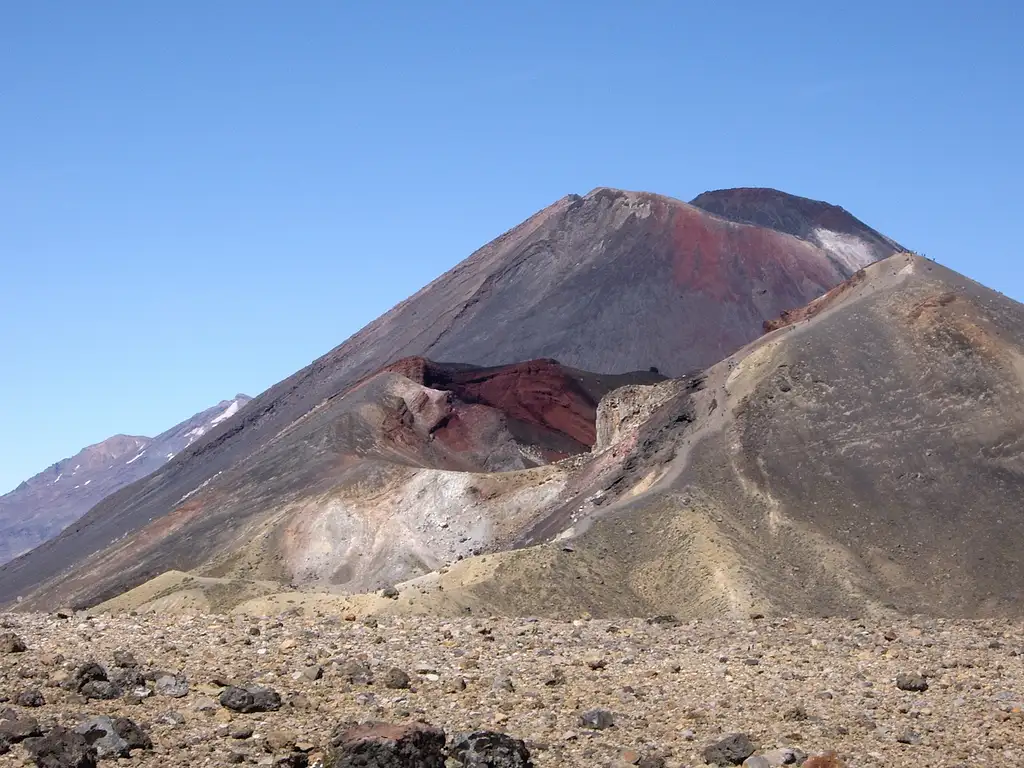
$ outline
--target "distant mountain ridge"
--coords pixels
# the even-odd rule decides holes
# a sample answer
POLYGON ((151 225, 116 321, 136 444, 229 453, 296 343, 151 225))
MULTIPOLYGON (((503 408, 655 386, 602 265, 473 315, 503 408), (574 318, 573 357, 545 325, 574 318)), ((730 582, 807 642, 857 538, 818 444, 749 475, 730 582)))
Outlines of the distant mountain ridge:
POLYGON ((59 533, 112 493, 148 475, 200 438, 211 428, 230 418, 252 398, 239 393, 232 400, 225 400, 195 415, 155 437, 134 436, 119 434, 85 448, 73 456, 59 461, 19 485, 15 490, 0 497, 0 563, 7 562, 59 533))

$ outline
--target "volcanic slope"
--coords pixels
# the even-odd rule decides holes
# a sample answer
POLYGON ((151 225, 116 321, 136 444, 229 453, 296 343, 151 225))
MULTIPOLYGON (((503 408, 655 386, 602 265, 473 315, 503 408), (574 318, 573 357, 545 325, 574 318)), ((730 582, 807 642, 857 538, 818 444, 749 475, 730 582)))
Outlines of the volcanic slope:
POLYGON ((206 431, 229 418, 251 399, 243 394, 195 415, 155 437, 118 435, 88 447, 71 457, 61 460, 21 484, 13 491, 0 497, 0 563, 5 562, 51 538, 91 509, 95 504, 116 491, 146 476, 164 464, 176 454, 200 438, 206 431))
POLYGON ((657 373, 595 375, 563 367, 549 359, 491 368, 436 363, 422 358, 405 358, 362 380, 341 395, 328 399, 253 454, 178 501, 173 512, 110 544, 38 599, 82 605, 119 593, 164 571, 193 570, 205 577, 306 584, 355 590, 372 589, 422 574, 485 548, 504 548, 543 511, 567 495, 567 469, 550 463, 588 452, 596 440, 596 411, 601 395, 625 385, 664 381, 657 373))
POLYGON ((1019 552, 1024 526, 1024 306, 917 255, 900 254, 873 265, 819 301, 807 318, 777 329, 697 377, 616 391, 601 401, 598 431, 605 436, 581 473, 591 476, 590 497, 603 500, 574 519, 557 509, 520 539, 535 546, 490 556, 486 566, 441 576, 444 606, 475 605, 505 613, 571 615, 587 610, 603 615, 862 614, 887 611, 966 617, 1024 616, 1024 569, 1019 552), (562 532, 556 545, 535 545, 562 532))
MULTIPOLYGON (((841 264, 815 243, 769 228, 737 223, 668 197, 600 188, 585 196, 569 195, 504 234, 306 368, 271 388, 152 476, 104 501, 90 512, 77 532, 70 532, 0 570, 0 604, 15 598, 131 531, 173 511, 200 488, 211 488, 215 478, 266 448, 324 402, 347 391, 353 384, 400 357, 413 356, 487 366, 551 357, 574 369, 618 373, 655 367, 673 376, 710 365, 757 336, 764 322, 789 307, 800 306, 841 282, 864 263, 841 264)), ((256 496, 263 475, 255 470, 251 484, 256 496)), ((846 228, 872 231, 853 219, 846 228)), ((799 207, 804 198, 789 197, 799 207)))
MULTIPOLYGON (((401 585, 397 599, 290 592, 252 599, 239 590, 237 611, 264 613, 295 605, 357 612, 495 613, 550 616, 674 614, 681 617, 763 614, 808 615, 915 613, 959 617, 1024 616, 1024 570, 1018 553, 1024 525, 1024 306, 916 255, 900 254, 870 266, 786 324, 698 375, 658 383, 623 387, 604 396, 598 409, 596 448, 565 469, 564 493, 535 514, 519 519, 513 549, 470 558, 401 585)), ((122 596, 120 607, 137 607, 151 595, 143 591, 122 596)))

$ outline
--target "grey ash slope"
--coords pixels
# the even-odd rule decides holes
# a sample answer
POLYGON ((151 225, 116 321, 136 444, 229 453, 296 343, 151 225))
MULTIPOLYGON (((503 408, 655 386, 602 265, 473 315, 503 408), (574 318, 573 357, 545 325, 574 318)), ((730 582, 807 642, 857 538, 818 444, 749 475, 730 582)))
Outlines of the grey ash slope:
POLYGON ((48 540, 89 511, 95 505, 118 490, 150 474, 162 466, 176 454, 203 436, 209 429, 226 420, 251 399, 244 395, 237 395, 197 414, 155 437, 118 435, 86 448, 73 456, 58 462, 19 485, 17 489, 0 497, 0 563, 8 561, 48 540))
POLYGON ((816 244, 773 229, 735 223, 671 198, 601 188, 584 196, 568 195, 490 243, 315 362, 257 397, 242 413, 223 424, 148 478, 109 498, 89 513, 80 527, 0 570, 0 605, 107 546, 112 539, 170 513, 189 494, 256 453, 317 406, 397 358, 419 354, 441 362, 495 365, 548 357, 581 370, 615 374, 655 367, 675 376, 713 363, 759 335, 764 321, 821 295, 867 262, 844 266, 816 244))

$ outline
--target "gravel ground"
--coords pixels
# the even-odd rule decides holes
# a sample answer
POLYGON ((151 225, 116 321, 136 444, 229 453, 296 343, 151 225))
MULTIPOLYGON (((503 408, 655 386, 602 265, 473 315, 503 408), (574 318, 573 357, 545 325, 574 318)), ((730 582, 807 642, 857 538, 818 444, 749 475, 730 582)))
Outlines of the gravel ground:
MULTIPOLYGON (((993 621, 802 619, 684 622, 639 620, 559 622, 500 618, 449 620, 415 617, 356 620, 341 616, 62 617, 34 614, 0 615, 0 702, 0 706, 37 719, 44 732, 56 724, 71 728, 92 716, 128 717, 150 735, 154 745, 100 765, 216 766, 234 764, 270 765, 283 754, 304 752, 315 767, 336 725, 372 720, 398 724, 422 719, 445 730, 449 738, 474 729, 494 729, 525 740, 536 766, 704 766, 703 749, 729 733, 745 733, 767 760, 748 765, 769 765, 781 759, 779 748, 793 747, 812 755, 833 750, 846 766, 1024 766, 1024 642, 1021 622, 993 621), (280 710, 245 714, 223 707, 219 700, 226 684, 267 686, 281 695, 280 710), (116 688, 82 683, 105 672, 116 688), (595 709, 608 711, 584 718, 604 728, 585 727, 580 714, 595 709), (75 673, 90 660, 105 668, 100 672, 75 673), (119 695, 106 701, 88 695, 119 695)), ((24 743, 14 743, 0 765, 33 765, 24 743)))

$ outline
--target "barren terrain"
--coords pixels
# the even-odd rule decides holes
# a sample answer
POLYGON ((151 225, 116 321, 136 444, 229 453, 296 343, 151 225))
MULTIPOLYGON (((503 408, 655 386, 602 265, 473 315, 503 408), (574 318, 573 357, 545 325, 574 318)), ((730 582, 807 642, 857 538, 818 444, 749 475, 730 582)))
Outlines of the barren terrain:
MULTIPOLYGON (((118 765, 200 766, 321 764, 333 729, 344 722, 377 721, 399 724, 422 719, 445 730, 449 743, 464 731, 490 728, 525 740, 535 766, 705 765, 704 748, 730 733, 745 733, 758 750, 747 765, 764 766, 795 756, 834 750, 847 767, 1024 765, 1022 624, 998 620, 970 622, 894 617, 874 620, 778 618, 683 622, 660 619, 550 621, 529 619, 388 617, 362 619, 294 610, 278 617, 129 615, 60 618, 36 613, 3 616, 0 633, 14 633, 28 649, 17 653, 0 641, 0 697, 15 715, 36 719, 42 732, 59 723, 70 728, 92 716, 128 717, 152 738, 152 749, 136 749, 118 765), (227 684, 266 686, 279 693, 282 703, 276 711, 241 714, 219 703, 227 684), (93 660, 116 685, 116 699, 86 698, 109 689, 83 688, 75 673, 93 660), (15 700, 44 704, 32 707, 11 705, 15 700)), ((15 743, 0 764, 31 765, 24 743, 15 743)))

